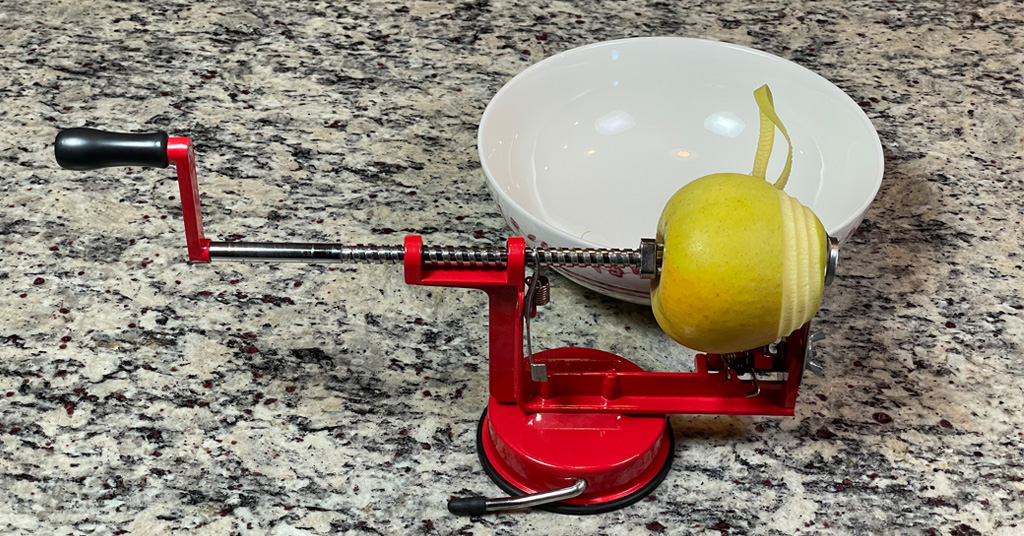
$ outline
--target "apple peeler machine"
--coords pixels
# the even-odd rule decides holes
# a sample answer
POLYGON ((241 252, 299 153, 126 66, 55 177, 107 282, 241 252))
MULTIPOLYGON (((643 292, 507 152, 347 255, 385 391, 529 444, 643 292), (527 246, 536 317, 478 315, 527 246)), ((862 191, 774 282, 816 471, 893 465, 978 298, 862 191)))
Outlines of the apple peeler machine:
MULTIPOLYGON (((87 170, 119 166, 176 167, 190 263, 235 261, 388 264, 402 264, 407 284, 479 289, 489 296, 489 398, 477 427, 477 454, 485 472, 509 497, 492 499, 476 497, 450 499, 448 509, 455 514, 480 515, 489 512, 537 507, 564 514, 591 514, 619 509, 642 499, 660 484, 670 470, 675 444, 668 414, 711 414, 793 416, 804 369, 819 370, 813 360, 813 344, 823 336, 805 325, 771 345, 731 354, 696 354, 693 372, 647 372, 623 357, 597 349, 566 347, 533 353, 529 339, 530 320, 549 297, 547 278, 541 274, 544 267, 626 267, 638 269, 643 277, 655 278, 660 264, 660 249, 654 240, 642 239, 637 249, 592 249, 528 248, 523 237, 510 237, 504 248, 427 247, 419 236, 406 236, 403 246, 349 245, 330 243, 275 243, 210 241, 204 234, 196 174, 195 157, 190 139, 161 133, 125 134, 82 128, 62 130, 55 139, 55 157, 61 168, 87 170)), ((838 254, 838 243, 832 238, 824 283, 833 280, 838 254)))

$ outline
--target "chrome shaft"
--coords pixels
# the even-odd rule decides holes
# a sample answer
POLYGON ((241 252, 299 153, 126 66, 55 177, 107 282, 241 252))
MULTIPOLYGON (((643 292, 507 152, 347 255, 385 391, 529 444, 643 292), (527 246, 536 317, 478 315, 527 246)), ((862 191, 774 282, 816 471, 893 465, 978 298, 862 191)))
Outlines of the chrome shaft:
POLYGON ((211 242, 209 249, 211 261, 268 262, 340 263, 389 264, 397 264, 402 262, 404 257, 404 248, 400 246, 365 246, 361 245, 351 246, 329 243, 274 243, 252 242, 211 242))
MULTIPOLYGON (((212 242, 209 249, 211 261, 339 263, 382 264, 398 264, 404 261, 404 246, 355 245, 302 243, 216 242, 212 242)), ((526 264, 554 267, 641 267, 641 254, 639 250, 623 249, 526 248, 526 264)), ((422 254, 424 264, 432 266, 504 267, 508 261, 508 250, 495 248, 447 247, 423 247, 422 254)))

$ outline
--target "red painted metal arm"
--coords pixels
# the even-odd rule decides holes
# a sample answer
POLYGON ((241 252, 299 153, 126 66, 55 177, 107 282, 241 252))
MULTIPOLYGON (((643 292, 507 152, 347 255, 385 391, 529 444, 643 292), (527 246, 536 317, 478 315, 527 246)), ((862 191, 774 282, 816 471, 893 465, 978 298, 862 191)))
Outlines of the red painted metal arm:
POLYGON ((170 137, 167 143, 167 159, 175 164, 177 173, 185 230, 188 254, 190 263, 206 263, 210 262, 209 246, 211 241, 205 238, 204 233, 196 173, 195 158, 190 139, 185 137, 170 137))

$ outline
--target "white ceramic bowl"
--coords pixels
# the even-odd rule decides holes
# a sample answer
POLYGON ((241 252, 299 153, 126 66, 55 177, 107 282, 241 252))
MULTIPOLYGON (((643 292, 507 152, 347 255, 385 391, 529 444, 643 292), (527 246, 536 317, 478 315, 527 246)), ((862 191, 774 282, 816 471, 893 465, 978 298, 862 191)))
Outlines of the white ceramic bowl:
MULTIPOLYGON (((878 135, 864 113, 843 91, 813 72, 776 56, 736 45, 688 38, 654 37, 603 42, 563 52, 531 66, 508 82, 488 104, 479 127, 478 148, 488 186, 508 224, 533 246, 611 248, 637 248, 642 237, 653 237, 664 203, 681 186, 704 175, 720 172, 750 173, 759 131, 759 114, 752 92, 766 82, 771 87, 777 112, 792 137, 794 152, 792 175, 785 190, 816 212, 829 234, 845 242, 856 229, 879 188, 883 171, 883 156, 878 135)), ((599 292, 631 302, 649 304, 649 283, 630 271, 586 268, 559 270, 574 281, 599 292)), ((772 181, 782 170, 786 150, 784 138, 778 134, 768 174, 772 181)))

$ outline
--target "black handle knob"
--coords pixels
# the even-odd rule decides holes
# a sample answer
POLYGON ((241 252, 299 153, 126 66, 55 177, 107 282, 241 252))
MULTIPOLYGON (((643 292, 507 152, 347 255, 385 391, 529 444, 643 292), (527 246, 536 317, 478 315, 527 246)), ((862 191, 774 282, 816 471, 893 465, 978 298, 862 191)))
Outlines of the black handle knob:
POLYGON ((72 128, 61 131, 56 138, 54 151, 57 162, 62 168, 74 170, 89 170, 101 168, 125 166, 164 167, 168 165, 167 151, 168 135, 163 132, 139 134, 115 133, 87 128, 72 128))
POLYGON ((486 497, 478 496, 477 497, 459 498, 450 499, 447 506, 449 511, 454 514, 459 515, 479 516, 487 513, 486 497))

